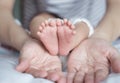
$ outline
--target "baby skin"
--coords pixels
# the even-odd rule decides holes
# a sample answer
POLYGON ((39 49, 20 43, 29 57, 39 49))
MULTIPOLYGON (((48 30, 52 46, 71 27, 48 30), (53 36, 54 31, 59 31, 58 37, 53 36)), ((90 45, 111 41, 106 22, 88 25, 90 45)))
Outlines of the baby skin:
POLYGON ((41 23, 41 25, 39 27, 39 32, 38 30, 37 34, 39 37, 41 41, 49 52, 50 54, 55 55, 59 54, 60 55, 64 55, 64 56, 69 54, 69 52, 73 49, 83 40, 88 37, 88 31, 87 29, 89 28, 83 28, 88 26, 86 24, 82 22, 74 25, 69 21, 66 19, 61 20, 59 19, 54 19, 52 20, 47 21, 49 20, 44 21, 46 22, 41 23))

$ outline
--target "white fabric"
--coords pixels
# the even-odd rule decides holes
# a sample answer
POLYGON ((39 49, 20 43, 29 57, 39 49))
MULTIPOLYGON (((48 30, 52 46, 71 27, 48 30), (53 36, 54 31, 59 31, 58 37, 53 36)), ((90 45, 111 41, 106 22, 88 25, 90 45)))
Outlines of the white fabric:
POLYGON ((52 13, 62 18, 66 18, 72 21, 73 20, 75 20, 81 17, 84 18, 88 19, 94 27, 95 26, 96 26, 102 18, 104 15, 106 11, 106 0, 37 0, 37 4, 38 6, 39 12, 47 12, 52 13))

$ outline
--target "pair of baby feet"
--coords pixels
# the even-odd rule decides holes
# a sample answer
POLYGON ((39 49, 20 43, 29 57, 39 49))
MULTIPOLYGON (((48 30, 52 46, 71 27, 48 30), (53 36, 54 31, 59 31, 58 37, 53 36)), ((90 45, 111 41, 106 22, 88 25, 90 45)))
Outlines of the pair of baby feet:
POLYGON ((72 42, 73 41, 71 41, 75 33, 76 33, 74 29, 75 29, 75 27, 71 22, 66 19, 60 20, 62 19, 52 19, 50 20, 46 20, 45 22, 41 23, 41 25, 39 27, 39 32, 38 30, 37 34, 39 37, 41 41, 49 52, 50 54, 55 55, 59 54, 60 55, 67 55, 72 48, 69 48, 72 46, 70 46, 72 42))

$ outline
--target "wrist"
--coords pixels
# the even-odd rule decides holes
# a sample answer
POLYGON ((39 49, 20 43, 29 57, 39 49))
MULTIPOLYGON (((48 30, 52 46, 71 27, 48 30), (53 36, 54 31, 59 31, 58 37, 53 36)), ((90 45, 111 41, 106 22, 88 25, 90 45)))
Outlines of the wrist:
POLYGON ((79 22, 75 24, 76 31, 75 29, 76 33, 79 33, 79 37, 85 37, 85 38, 89 36, 89 29, 87 25, 83 22, 79 22))
MULTIPOLYGON (((37 40, 33 38, 29 38, 31 39, 26 39, 21 48, 19 51, 22 51, 28 49, 37 45, 38 48, 38 45, 41 50, 45 48, 43 47, 42 43, 37 40)), ((31 51, 33 51, 35 49, 33 48, 31 51)))
MULTIPOLYGON (((86 24, 88 26, 83 28, 87 28, 89 32, 88 33, 89 33, 88 36, 89 37, 94 33, 94 29, 90 22, 86 19, 84 18, 80 18, 82 19, 77 19, 72 23, 75 24, 82 22, 86 24)), ((85 32, 87 33, 87 31, 85 32)))
POLYGON ((30 28, 31 36, 35 37, 36 38, 37 38, 37 34, 38 28, 40 24, 40 20, 38 16, 37 16, 33 18, 30 23, 30 28))
POLYGON ((112 42, 113 41, 111 37, 108 33, 105 33, 101 31, 102 32, 96 31, 95 30, 94 34, 92 34, 90 38, 97 38, 105 40, 108 42, 112 42))
POLYGON ((24 46, 26 42, 31 41, 33 39, 28 36, 27 36, 25 37, 21 40, 21 42, 18 47, 17 49, 20 51, 24 46))

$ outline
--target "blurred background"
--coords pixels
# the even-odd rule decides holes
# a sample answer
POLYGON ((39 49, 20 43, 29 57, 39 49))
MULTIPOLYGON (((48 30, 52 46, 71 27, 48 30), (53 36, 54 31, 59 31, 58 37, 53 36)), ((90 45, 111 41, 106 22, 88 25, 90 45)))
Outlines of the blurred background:
POLYGON ((15 2, 14 9, 13 14, 14 12, 14 17, 20 20, 21 22, 22 18, 22 13, 21 12, 22 8, 22 4, 21 0, 16 0, 15 2))

